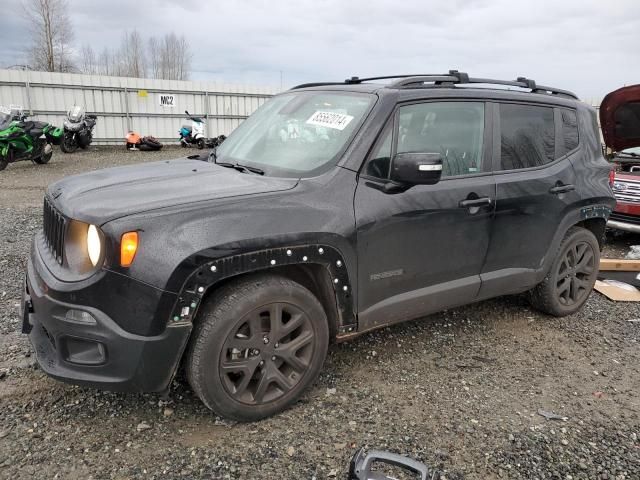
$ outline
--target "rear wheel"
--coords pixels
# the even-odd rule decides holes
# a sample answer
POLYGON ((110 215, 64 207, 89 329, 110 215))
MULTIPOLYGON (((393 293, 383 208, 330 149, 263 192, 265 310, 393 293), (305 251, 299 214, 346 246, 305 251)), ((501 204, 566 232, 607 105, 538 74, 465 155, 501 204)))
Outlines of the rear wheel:
POLYGON ((596 280, 599 266, 600 254, 598 241, 592 232, 584 228, 578 227, 571 227, 562 241, 550 270, 545 279, 530 292, 530 301, 534 307, 548 314, 560 317, 572 314, 579 310, 586 301, 592 290, 596 280))
POLYGON ((201 313, 200 321, 195 328, 187 360, 187 373, 191 386, 206 406, 222 416, 239 421, 251 421, 258 420, 282 411, 296 401, 318 376, 327 353, 329 334, 326 314, 317 298, 303 286, 284 277, 273 275, 262 275, 238 280, 229 284, 216 293, 201 313))
POLYGON ((0 171, 4 170, 7 166, 9 162, 7 161, 9 160, 4 157, 0 157, 0 171))
POLYGON ((60 145, 61 150, 65 153, 72 153, 76 151, 78 147, 78 145, 75 139, 73 134, 65 133, 62 141, 60 145))
POLYGON ((204 149, 205 145, 205 140, 201 138, 197 140, 197 148, 200 149, 204 149))

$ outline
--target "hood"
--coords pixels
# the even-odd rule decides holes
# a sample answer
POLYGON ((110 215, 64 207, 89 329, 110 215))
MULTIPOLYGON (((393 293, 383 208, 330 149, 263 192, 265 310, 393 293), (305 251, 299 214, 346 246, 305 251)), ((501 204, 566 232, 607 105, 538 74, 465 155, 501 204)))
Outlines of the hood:
POLYGON ((609 93, 603 100, 600 107, 600 121, 604 139, 606 146, 615 151, 620 151, 628 148, 640 146, 640 85, 631 85, 633 86, 624 87, 609 93))
POLYGON ((240 172, 236 170, 197 160, 178 159, 172 160, 99 170, 65 178, 49 186, 47 195, 61 212, 70 218, 100 225, 116 218, 160 208, 190 203, 219 199, 288 190, 294 187, 299 180, 267 177, 240 172))

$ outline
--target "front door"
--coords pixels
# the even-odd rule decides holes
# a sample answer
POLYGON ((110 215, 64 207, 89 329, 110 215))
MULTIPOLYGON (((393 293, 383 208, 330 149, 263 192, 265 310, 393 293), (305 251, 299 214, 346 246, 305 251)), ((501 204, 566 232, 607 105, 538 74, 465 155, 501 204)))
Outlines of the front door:
POLYGON ((358 296, 359 328, 365 329, 418 317, 445 308, 474 301, 480 287, 480 275, 489 243, 495 199, 495 183, 489 169, 491 129, 484 102, 451 101, 415 103, 399 107, 379 139, 360 174, 354 200, 357 232, 358 258, 358 296), (390 165, 395 154, 405 152, 440 153, 443 160, 443 178, 436 185, 416 185, 404 191, 383 188, 389 181, 390 165))

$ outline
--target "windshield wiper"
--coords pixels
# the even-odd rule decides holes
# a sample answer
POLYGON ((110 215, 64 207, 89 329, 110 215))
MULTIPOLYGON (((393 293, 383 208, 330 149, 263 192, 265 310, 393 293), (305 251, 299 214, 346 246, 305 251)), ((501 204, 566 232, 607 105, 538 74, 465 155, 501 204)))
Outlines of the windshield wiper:
POLYGON ((251 173, 260 175, 264 175, 265 172, 263 170, 258 168, 239 164, 240 163, 220 162, 214 162, 218 165, 229 168, 233 168, 244 173, 251 173))

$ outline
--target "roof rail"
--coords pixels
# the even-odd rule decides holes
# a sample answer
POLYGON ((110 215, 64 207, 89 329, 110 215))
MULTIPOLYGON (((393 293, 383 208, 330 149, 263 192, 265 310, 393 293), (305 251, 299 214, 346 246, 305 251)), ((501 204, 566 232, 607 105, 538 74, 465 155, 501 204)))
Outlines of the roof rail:
POLYGON ((569 97, 577 100, 578 96, 572 92, 552 87, 537 85, 535 80, 524 77, 518 77, 515 81, 480 78, 469 77, 466 73, 455 70, 450 70, 448 74, 442 75, 419 75, 410 77, 406 77, 387 86, 389 88, 404 88, 426 83, 433 83, 434 85, 453 84, 480 84, 510 86, 521 88, 530 89, 532 93, 544 93, 569 97))
POLYGON ((578 96, 572 92, 552 87, 537 85, 535 80, 524 77, 519 77, 514 81, 471 77, 466 73, 455 70, 450 70, 445 74, 426 74, 400 75, 369 77, 365 78, 353 77, 345 80, 344 83, 338 82, 316 83, 303 84, 292 88, 295 89, 316 86, 336 85, 347 84, 359 84, 365 82, 377 80, 398 79, 385 87, 390 88, 415 88, 421 86, 426 83, 431 83, 435 86, 462 84, 480 84, 509 86, 528 89, 533 93, 540 93, 563 96, 577 100, 578 96))

